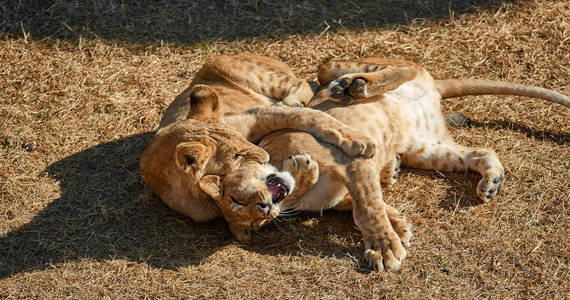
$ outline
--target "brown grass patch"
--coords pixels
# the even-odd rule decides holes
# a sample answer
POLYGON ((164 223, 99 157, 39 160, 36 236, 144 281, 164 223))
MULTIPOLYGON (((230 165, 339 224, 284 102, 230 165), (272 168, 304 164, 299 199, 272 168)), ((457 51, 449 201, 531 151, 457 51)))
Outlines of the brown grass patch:
POLYGON ((444 101, 444 110, 463 113, 473 120, 474 127, 452 130, 462 144, 492 148, 499 154, 507 170, 506 188, 495 201, 481 205, 473 193, 479 177, 471 173, 442 173, 405 169, 397 184, 385 188, 385 200, 404 211, 414 225, 415 238, 400 273, 369 273, 363 264, 359 232, 354 227, 350 213, 325 212, 324 216, 304 214, 285 222, 275 222, 255 233, 252 243, 240 244, 234 241, 222 220, 201 225, 171 211, 145 188, 138 173, 138 159, 167 105, 189 83, 189 79, 204 61, 217 54, 247 52, 268 55, 287 62, 304 77, 311 78, 320 61, 365 56, 399 57, 422 63, 437 77, 475 77, 538 85, 570 95, 570 1, 527 1, 493 6, 491 1, 452 1, 450 19, 447 0, 426 7, 408 7, 400 0, 395 10, 381 11, 379 1, 366 1, 360 14, 349 1, 325 12, 318 1, 302 1, 289 18, 265 8, 286 8, 294 2, 231 1, 219 12, 196 0, 213 19, 197 19, 204 33, 183 31, 184 11, 167 1, 148 2, 147 10, 134 1, 124 1, 131 15, 122 13, 121 6, 107 11, 111 1, 91 2, 84 7, 75 2, 53 1, 44 7, 25 6, 21 0, 1 3, 0 40, 0 298, 143 298, 189 297, 194 298, 397 298, 567 298, 570 293, 569 197, 570 193, 570 110, 538 100, 516 97, 471 97, 444 101), (342 17, 344 29, 329 18, 342 17), (21 20, 25 36, 13 23, 21 20), (325 19, 332 29, 319 27, 325 19), (250 22, 257 12, 259 23, 250 22), (378 24, 402 24, 388 27, 378 24))

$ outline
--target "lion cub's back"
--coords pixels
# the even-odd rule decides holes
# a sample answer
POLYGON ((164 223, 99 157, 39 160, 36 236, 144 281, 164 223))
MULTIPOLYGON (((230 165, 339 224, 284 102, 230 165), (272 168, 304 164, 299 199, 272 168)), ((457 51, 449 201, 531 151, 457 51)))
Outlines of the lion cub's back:
POLYGON ((234 84, 235 83, 239 84, 240 78, 245 74, 253 76, 264 76, 269 73, 274 73, 295 76, 290 67, 286 64, 273 58, 249 54, 238 54, 234 55, 224 55, 215 57, 203 66, 196 76, 196 80, 203 81, 226 82, 234 84))

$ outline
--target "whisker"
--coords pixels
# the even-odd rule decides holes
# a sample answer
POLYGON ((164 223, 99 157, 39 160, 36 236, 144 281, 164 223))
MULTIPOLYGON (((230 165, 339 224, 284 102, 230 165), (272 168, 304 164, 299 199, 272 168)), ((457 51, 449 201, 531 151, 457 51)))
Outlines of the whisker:
POLYGON ((297 219, 296 217, 286 216, 288 217, 281 218, 281 222, 285 223, 286 222, 293 221, 297 219))
POLYGON ((299 203, 295 204, 297 205, 290 206, 282 205, 282 211, 292 211, 290 210, 298 211, 302 210, 301 208, 301 204, 299 203))
POLYGON ((300 215, 298 214, 289 214, 287 215, 280 215, 279 218, 281 218, 283 220, 290 220, 295 219, 300 215))
POLYGON ((300 212, 300 210, 292 209, 284 209, 286 210, 281 210, 281 213, 286 213, 284 214, 292 213, 296 213, 300 212))
POLYGON ((279 216, 292 216, 297 215, 302 211, 296 210, 286 210, 281 212, 280 212, 279 216))

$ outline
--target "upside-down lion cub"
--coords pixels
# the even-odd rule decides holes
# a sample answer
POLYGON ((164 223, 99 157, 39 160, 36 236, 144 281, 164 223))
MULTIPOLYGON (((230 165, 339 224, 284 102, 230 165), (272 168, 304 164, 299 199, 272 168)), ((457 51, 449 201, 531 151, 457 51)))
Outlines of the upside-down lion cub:
POLYGON ((504 169, 495 152, 486 149, 465 147, 455 143, 449 134, 440 107, 440 98, 471 94, 513 94, 539 97, 570 107, 569 97, 545 89, 484 80, 434 80, 424 68, 411 62, 390 59, 368 58, 353 62, 328 63, 320 67, 318 73, 318 81, 324 88, 313 97, 309 104, 314 109, 326 112, 334 117, 376 139, 378 150, 376 156, 368 161, 364 168, 361 164, 357 170, 350 165, 352 160, 333 147, 318 141, 308 134, 292 131, 279 131, 264 137, 259 145, 271 154, 271 163, 278 165, 283 161, 283 169, 288 170, 296 180, 296 190, 283 201, 282 207, 301 210, 318 211, 331 208, 342 209, 352 209, 355 222, 364 235, 365 257, 374 268, 398 269, 406 253, 402 246, 408 246, 411 236, 408 224, 398 211, 381 202, 379 181, 390 184, 395 182, 400 163, 410 167, 448 171, 472 170, 481 174, 482 178, 479 182, 476 192, 481 200, 488 201, 499 193, 504 177, 504 169), (392 228, 385 227, 389 218, 392 228), (349 182, 357 177, 361 182, 349 182), (350 166, 347 177, 347 161, 350 166))

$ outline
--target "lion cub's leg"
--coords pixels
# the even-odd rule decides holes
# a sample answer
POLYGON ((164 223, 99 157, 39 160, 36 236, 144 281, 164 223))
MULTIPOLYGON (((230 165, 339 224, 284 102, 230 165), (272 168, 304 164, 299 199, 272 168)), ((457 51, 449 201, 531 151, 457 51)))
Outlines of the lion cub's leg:
POLYGON ((329 86, 319 92, 315 97, 322 98, 327 97, 331 97, 339 102, 347 104, 361 100, 374 95, 380 95, 388 91, 395 89, 404 83, 411 80, 416 77, 419 67, 411 63, 403 63, 399 61, 394 61, 377 59, 376 63, 373 59, 369 61, 353 62, 331 63, 323 65, 319 68, 318 74, 319 84, 329 86))
POLYGON ((347 104, 363 100, 373 95, 379 95, 397 88, 404 83, 413 79, 417 74, 418 69, 415 67, 393 67, 389 66, 379 71, 370 73, 351 73, 344 75, 333 81, 329 84, 327 94, 338 101, 347 104))
POLYGON ((384 183, 389 184, 393 184, 396 182, 398 175, 400 171, 400 167, 401 159, 399 153, 395 158, 388 162, 383 168, 381 172, 381 182, 384 183))
POLYGON ((390 64, 388 61, 384 61, 384 63, 362 62, 344 61, 346 62, 331 62, 324 64, 319 67, 317 77, 319 82, 322 86, 326 85, 344 75, 352 73, 367 73, 376 72, 380 71, 384 69, 390 64))
POLYGON ((253 74, 245 74, 248 78, 249 88, 255 92, 273 99, 281 100, 284 105, 293 107, 306 106, 313 96, 313 92, 311 86, 306 81, 289 74, 270 71, 261 72, 261 69, 259 73, 253 74))
POLYGON ((250 141, 258 141, 267 134, 277 130, 285 128, 296 129, 308 132, 320 139, 336 146, 352 157, 357 156, 363 156, 369 158, 374 156, 376 152, 376 145, 375 140, 355 129, 339 121, 333 117, 321 111, 310 109, 270 106, 268 107, 257 107, 241 113, 228 116, 224 118, 224 123, 235 128, 250 141))
POLYGON ((414 143, 413 148, 402 155, 402 160, 404 165, 418 168, 431 169, 446 171, 471 170, 479 172, 482 176, 477 188, 477 194, 481 200, 487 202, 498 194, 503 183, 504 179, 504 170, 503 166, 495 152, 486 149, 474 148, 470 148, 458 145, 451 141, 418 141, 414 143))
POLYGON ((262 86, 260 93, 274 99, 281 100, 283 105, 294 107, 307 106, 313 95, 313 91, 309 83, 294 76, 283 74, 268 73, 263 77, 262 86))
POLYGON ((347 181, 346 183, 352 199, 354 220, 363 235, 365 250, 365 257, 372 268, 379 270, 386 268, 390 270, 398 270, 407 254, 401 239, 393 227, 388 216, 386 205, 383 201, 381 191, 379 173, 372 162, 360 159, 356 159, 347 166, 347 181))
MULTIPOLYGON (((412 225, 407 221, 405 217, 400 211, 393 207, 385 203, 386 213, 392 226, 400 238, 402 243, 406 248, 410 246, 410 244, 412 237, 412 225)), ((341 211, 347 211, 352 210, 352 201, 351 196, 347 194, 343 200, 333 207, 333 209, 341 211)))

